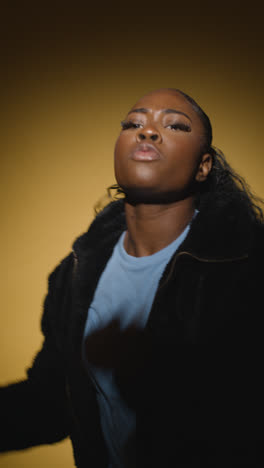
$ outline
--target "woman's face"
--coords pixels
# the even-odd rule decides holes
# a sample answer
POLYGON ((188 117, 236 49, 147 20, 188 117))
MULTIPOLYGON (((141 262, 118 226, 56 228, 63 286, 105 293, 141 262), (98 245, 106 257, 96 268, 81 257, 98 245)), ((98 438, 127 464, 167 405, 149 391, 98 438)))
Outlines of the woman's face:
POLYGON ((116 142, 114 155, 116 179, 127 195, 139 201, 144 199, 148 201, 166 201, 185 198, 192 193, 194 181, 204 181, 211 167, 211 156, 207 154, 200 154, 203 141, 203 127, 200 119, 190 104, 181 94, 176 91, 165 89, 161 89, 148 94, 139 100, 127 115, 122 124, 122 130, 116 142))

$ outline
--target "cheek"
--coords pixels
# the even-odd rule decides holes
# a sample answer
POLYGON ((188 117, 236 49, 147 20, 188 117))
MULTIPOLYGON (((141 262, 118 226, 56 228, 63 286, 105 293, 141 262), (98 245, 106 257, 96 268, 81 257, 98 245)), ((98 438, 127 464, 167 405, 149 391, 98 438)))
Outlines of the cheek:
POLYGON ((177 150, 175 150, 175 145, 168 149, 166 165, 167 169, 167 182, 171 187, 175 186, 176 189, 177 185, 179 189, 186 187, 194 180, 199 164, 199 153, 196 146, 183 144, 177 144, 177 150))
POLYGON ((178 140, 175 142, 168 142, 166 150, 168 159, 171 166, 175 166, 183 172, 187 171, 187 172, 195 170, 199 161, 200 157, 200 143, 197 142, 196 139, 187 138, 183 138, 178 140))
POLYGON ((119 179, 125 177, 127 178, 130 170, 131 170, 131 161, 129 161, 129 154, 132 148, 132 139, 127 135, 121 134, 118 138, 115 145, 114 150, 114 166, 116 178, 119 179))
POLYGON ((116 141, 114 148, 114 159, 115 161, 119 152, 120 142, 120 137, 118 137, 118 139, 116 141))
POLYGON ((124 156, 125 152, 125 146, 123 143, 122 139, 119 137, 115 145, 114 152, 114 167, 115 177, 117 182, 120 186, 124 186, 123 185, 126 180, 128 176, 127 171, 126 157, 124 156))
POLYGON ((119 168, 122 164, 122 160, 123 148, 122 141, 119 136, 116 142, 114 149, 114 162, 115 170, 119 168))
POLYGON ((115 144, 114 151, 114 158, 115 164, 118 164, 123 162, 129 150, 129 144, 127 141, 127 137, 125 140, 124 137, 121 135, 120 135, 115 144))
POLYGON ((114 149, 114 153, 116 158, 121 158, 129 153, 132 143, 132 136, 131 136, 127 134, 121 133, 117 139, 115 145, 114 149))

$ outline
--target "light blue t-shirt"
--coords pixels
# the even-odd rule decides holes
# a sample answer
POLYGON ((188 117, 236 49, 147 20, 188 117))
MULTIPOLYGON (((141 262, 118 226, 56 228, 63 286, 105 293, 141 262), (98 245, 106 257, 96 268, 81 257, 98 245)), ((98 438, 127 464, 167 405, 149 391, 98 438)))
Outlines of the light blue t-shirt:
MULTIPOLYGON (((121 235, 105 268, 98 283, 93 300, 90 306, 84 332, 84 339, 94 331, 106 327, 114 318, 119 320, 121 329, 124 329, 133 323, 142 328, 146 325, 158 285, 163 272, 170 259, 188 234, 191 225, 188 225, 178 238, 161 250, 150 256, 136 257, 128 255, 124 248, 124 242, 125 232, 121 235)), ((111 468, 125 468, 124 454, 128 441, 132 439, 136 429, 136 415, 126 404, 123 400, 116 385, 111 371, 91 365, 87 361, 83 347, 85 365, 97 388, 97 396, 100 412, 101 425, 111 462, 111 468)))

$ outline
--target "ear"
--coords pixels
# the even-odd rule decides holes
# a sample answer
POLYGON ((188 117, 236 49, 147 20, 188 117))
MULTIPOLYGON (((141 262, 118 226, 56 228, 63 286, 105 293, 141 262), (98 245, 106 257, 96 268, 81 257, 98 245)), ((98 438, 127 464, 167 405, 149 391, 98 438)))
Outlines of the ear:
POLYGON ((202 182, 206 180, 209 173, 210 173, 212 166, 212 157, 210 153, 206 153, 202 155, 198 168, 195 178, 197 182, 202 182))

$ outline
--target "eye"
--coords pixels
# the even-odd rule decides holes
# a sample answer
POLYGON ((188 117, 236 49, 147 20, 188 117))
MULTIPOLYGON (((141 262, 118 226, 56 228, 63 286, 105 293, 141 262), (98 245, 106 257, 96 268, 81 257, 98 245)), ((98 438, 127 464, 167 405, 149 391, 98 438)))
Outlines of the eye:
POLYGON ((122 130, 133 129, 135 129, 140 128, 141 124, 140 123, 136 123, 131 121, 121 121, 121 124, 122 130))
POLYGON ((191 130, 190 126, 186 124, 182 123, 174 123, 176 124, 171 124, 166 127, 173 129, 171 130, 179 130, 187 132, 190 132, 191 130))

